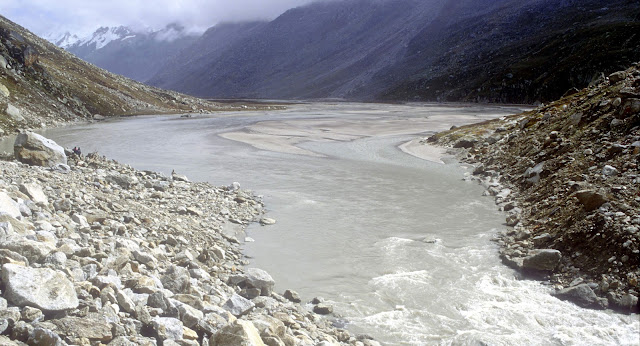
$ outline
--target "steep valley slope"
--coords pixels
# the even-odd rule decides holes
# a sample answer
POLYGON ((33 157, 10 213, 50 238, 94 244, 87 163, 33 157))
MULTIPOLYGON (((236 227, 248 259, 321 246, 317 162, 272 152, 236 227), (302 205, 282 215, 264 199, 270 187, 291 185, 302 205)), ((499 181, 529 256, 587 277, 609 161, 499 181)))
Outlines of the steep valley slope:
POLYGON ((119 115, 174 113, 241 109, 241 105, 222 105, 185 95, 148 86, 98 68, 81 60, 48 42, 34 35, 18 25, 0 16, 0 135, 16 132, 20 129, 45 127, 70 122, 119 115))
POLYGON ((426 1, 406 0, 347 0, 332 2, 320 2, 292 9, 272 21, 257 25, 228 24, 203 36, 190 48, 180 52, 149 81, 153 85, 203 97, 292 99, 335 98, 363 100, 412 101, 457 101, 523 103, 548 102, 556 99, 572 88, 580 89, 610 73, 628 67, 640 58, 640 3, 623 0, 606 1, 592 0, 515 1, 441 0, 426 1))
POLYGON ((461 127, 432 136, 424 141, 451 147, 461 160, 473 165, 472 176, 481 181, 507 215, 506 224, 513 227, 499 237, 503 261, 529 275, 548 280, 558 288, 558 296, 592 308, 612 308, 627 312, 639 311, 638 300, 640 267, 640 170, 640 64, 631 68, 613 73, 598 84, 528 112, 480 124, 461 127))

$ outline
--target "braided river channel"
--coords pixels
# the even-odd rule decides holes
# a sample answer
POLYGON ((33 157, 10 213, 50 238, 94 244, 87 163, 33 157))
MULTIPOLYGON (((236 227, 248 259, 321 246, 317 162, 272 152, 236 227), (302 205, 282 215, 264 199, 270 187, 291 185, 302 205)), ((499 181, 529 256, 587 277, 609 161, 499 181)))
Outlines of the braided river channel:
POLYGON ((236 182, 262 196, 267 208, 266 217, 278 220, 274 226, 250 225, 244 247, 250 266, 267 270, 276 281, 276 291, 296 290, 305 302, 319 296, 335 307, 336 322, 356 334, 366 334, 387 345, 640 345, 640 325, 639 316, 583 309, 550 296, 552 288, 539 281, 520 280, 515 272, 500 263, 497 244, 491 239, 504 228, 504 215, 499 212, 491 197, 482 197, 483 188, 476 183, 463 180, 465 169, 449 159, 437 163, 438 150, 406 142, 458 125, 519 113, 518 107, 420 104, 396 105, 343 103, 291 104, 286 110, 222 113, 184 118, 173 116, 145 116, 45 130, 40 133, 67 147, 80 146, 84 154, 95 151, 139 169, 186 174, 190 179, 224 186, 236 182))

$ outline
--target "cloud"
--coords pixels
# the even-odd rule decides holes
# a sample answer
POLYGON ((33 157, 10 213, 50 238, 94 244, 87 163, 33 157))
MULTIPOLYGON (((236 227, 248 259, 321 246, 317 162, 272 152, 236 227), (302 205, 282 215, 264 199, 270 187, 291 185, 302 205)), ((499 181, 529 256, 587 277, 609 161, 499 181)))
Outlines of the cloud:
POLYGON ((159 29, 170 23, 179 23, 192 31, 203 31, 219 22, 264 19, 272 19, 288 9, 309 3, 314 0, 145 0, 120 0, 98 1, 76 0, 22 0, 20 1, 0 1, 0 14, 40 35, 46 35, 67 31, 87 36, 100 26, 114 26, 123 25, 138 29, 146 28, 159 29))

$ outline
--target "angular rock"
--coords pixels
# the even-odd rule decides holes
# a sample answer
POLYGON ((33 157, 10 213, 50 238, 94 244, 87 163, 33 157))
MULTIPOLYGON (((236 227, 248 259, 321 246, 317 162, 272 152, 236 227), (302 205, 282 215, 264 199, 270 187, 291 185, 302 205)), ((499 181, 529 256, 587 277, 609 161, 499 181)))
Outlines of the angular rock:
POLYGON ((167 317, 156 317, 152 319, 152 325, 154 330, 157 334, 160 340, 183 340, 183 325, 181 321, 175 318, 167 317))
POLYGON ((33 346, 62 346, 67 344, 62 341, 59 335, 52 331, 48 329, 40 328, 35 328, 30 336, 29 335, 28 345, 33 346))
POLYGON ((560 251, 552 249, 537 249, 529 252, 528 256, 524 258, 523 263, 523 269, 530 269, 544 271, 553 271, 558 264, 562 256, 560 251))
POLYGON ((290 301, 291 301, 295 303, 300 303, 301 301, 301 299, 298 293, 292 290, 286 290, 283 296, 290 301))
POLYGON ((17 306, 33 306, 45 311, 52 312, 62 311, 76 308, 79 304, 73 284, 61 273, 45 268, 30 268, 12 264, 5 264, 2 268, 2 280, 5 285, 5 298, 17 306))
POLYGON ((14 152, 15 156, 18 161, 32 165, 47 167, 51 167, 60 164, 67 165, 67 158, 64 149, 53 141, 42 136, 31 132, 26 132, 18 134, 14 146, 14 152))
POLYGON ((26 321, 29 322, 36 322, 42 320, 44 317, 44 315, 40 309, 35 308, 28 306, 26 306, 22 309, 21 314, 21 318, 26 321))
POLYGON ((45 242, 36 241, 24 238, 13 240, 0 243, 0 249, 6 249, 22 255, 31 263, 39 263, 50 253, 55 250, 55 246, 49 243, 45 242))
POLYGON ((331 314, 333 311, 333 306, 324 303, 320 303, 320 304, 315 305, 313 309, 313 312, 321 315, 331 314))
POLYGON ((25 183, 20 186, 20 191, 24 193, 31 198, 32 201, 36 203, 44 203, 44 204, 48 203, 48 198, 44 193, 41 186, 36 183, 25 183))
POLYGON ((138 179, 135 177, 128 175, 115 173, 117 174, 111 174, 106 176, 105 180, 114 184, 121 186, 122 188, 129 189, 138 184, 138 179))
POLYGON ((190 276, 189 271, 185 268, 175 265, 171 265, 167 270, 160 280, 165 288, 170 290, 175 293, 187 293, 190 286, 190 276))
POLYGON ((6 214, 14 218, 17 218, 21 216, 21 214, 18 203, 16 202, 4 192, 0 191, 0 214, 6 214))
POLYGON ((270 296, 273 290, 275 282, 271 276, 265 271, 261 269, 255 268, 250 268, 246 270, 246 283, 250 286, 258 289, 261 291, 260 295, 265 296, 270 296))
POLYGON ((238 320, 227 326, 218 332, 209 339, 209 343, 212 345, 226 345, 249 346, 265 346, 265 345, 260 336, 259 332, 251 321, 238 320))
POLYGON ((251 311, 255 307, 254 303, 248 300, 237 294, 233 294, 225 303, 222 307, 235 316, 239 317, 251 311))
POLYGON ((25 119, 22 117, 20 109, 11 104, 7 104, 6 113, 11 119, 17 122, 21 122, 25 119))
POLYGON ((132 314, 135 313, 135 304, 131 298, 121 290, 116 291, 116 298, 119 306, 125 311, 132 314))
POLYGON ((605 196, 592 190, 582 190, 575 193, 574 195, 578 200, 584 207, 587 212, 592 211, 597 209, 608 201, 605 196))
POLYGON ((71 316, 60 319, 52 319, 50 322, 56 326, 58 334, 74 338, 78 338, 82 337, 87 338, 92 341, 99 341, 105 343, 109 342, 113 338, 111 324, 104 319, 72 317, 71 316))
POLYGON ((601 309, 605 309, 607 305, 606 299, 602 298, 598 298, 588 284, 582 284, 570 287, 563 289, 559 291, 554 294, 557 298, 570 301, 582 307, 588 308, 601 309))
POLYGON ((80 226, 80 228, 89 228, 90 226, 86 217, 82 215, 78 214, 73 214, 72 216, 72 220, 80 226))
POLYGON ((183 303, 178 303, 179 316, 185 327, 192 328, 198 324, 198 321, 204 318, 203 312, 183 303))

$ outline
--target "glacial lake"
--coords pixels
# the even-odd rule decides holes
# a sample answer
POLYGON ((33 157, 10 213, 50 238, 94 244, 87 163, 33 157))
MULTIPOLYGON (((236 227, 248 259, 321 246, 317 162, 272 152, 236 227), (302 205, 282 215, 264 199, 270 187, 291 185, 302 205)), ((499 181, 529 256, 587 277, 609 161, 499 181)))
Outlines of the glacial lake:
POLYGON ((454 163, 443 164, 417 158, 399 150, 398 145, 449 127, 520 112, 518 107, 422 104, 398 105, 344 103, 293 104, 285 111, 220 113, 183 119, 177 116, 146 116, 46 130, 41 133, 67 147, 80 146, 85 154, 93 151, 140 169, 186 174, 190 179, 224 186, 235 182, 263 197, 268 210, 266 216, 278 220, 273 226, 250 225, 244 249, 251 266, 265 269, 275 278, 278 293, 293 288, 306 302, 319 295, 333 305, 339 322, 355 334, 366 334, 388 345, 639 345, 639 315, 628 316, 605 311, 586 310, 550 296, 551 288, 538 281, 519 280, 515 272, 501 264, 493 237, 504 228, 504 216, 476 183, 463 181, 464 168, 454 163))

